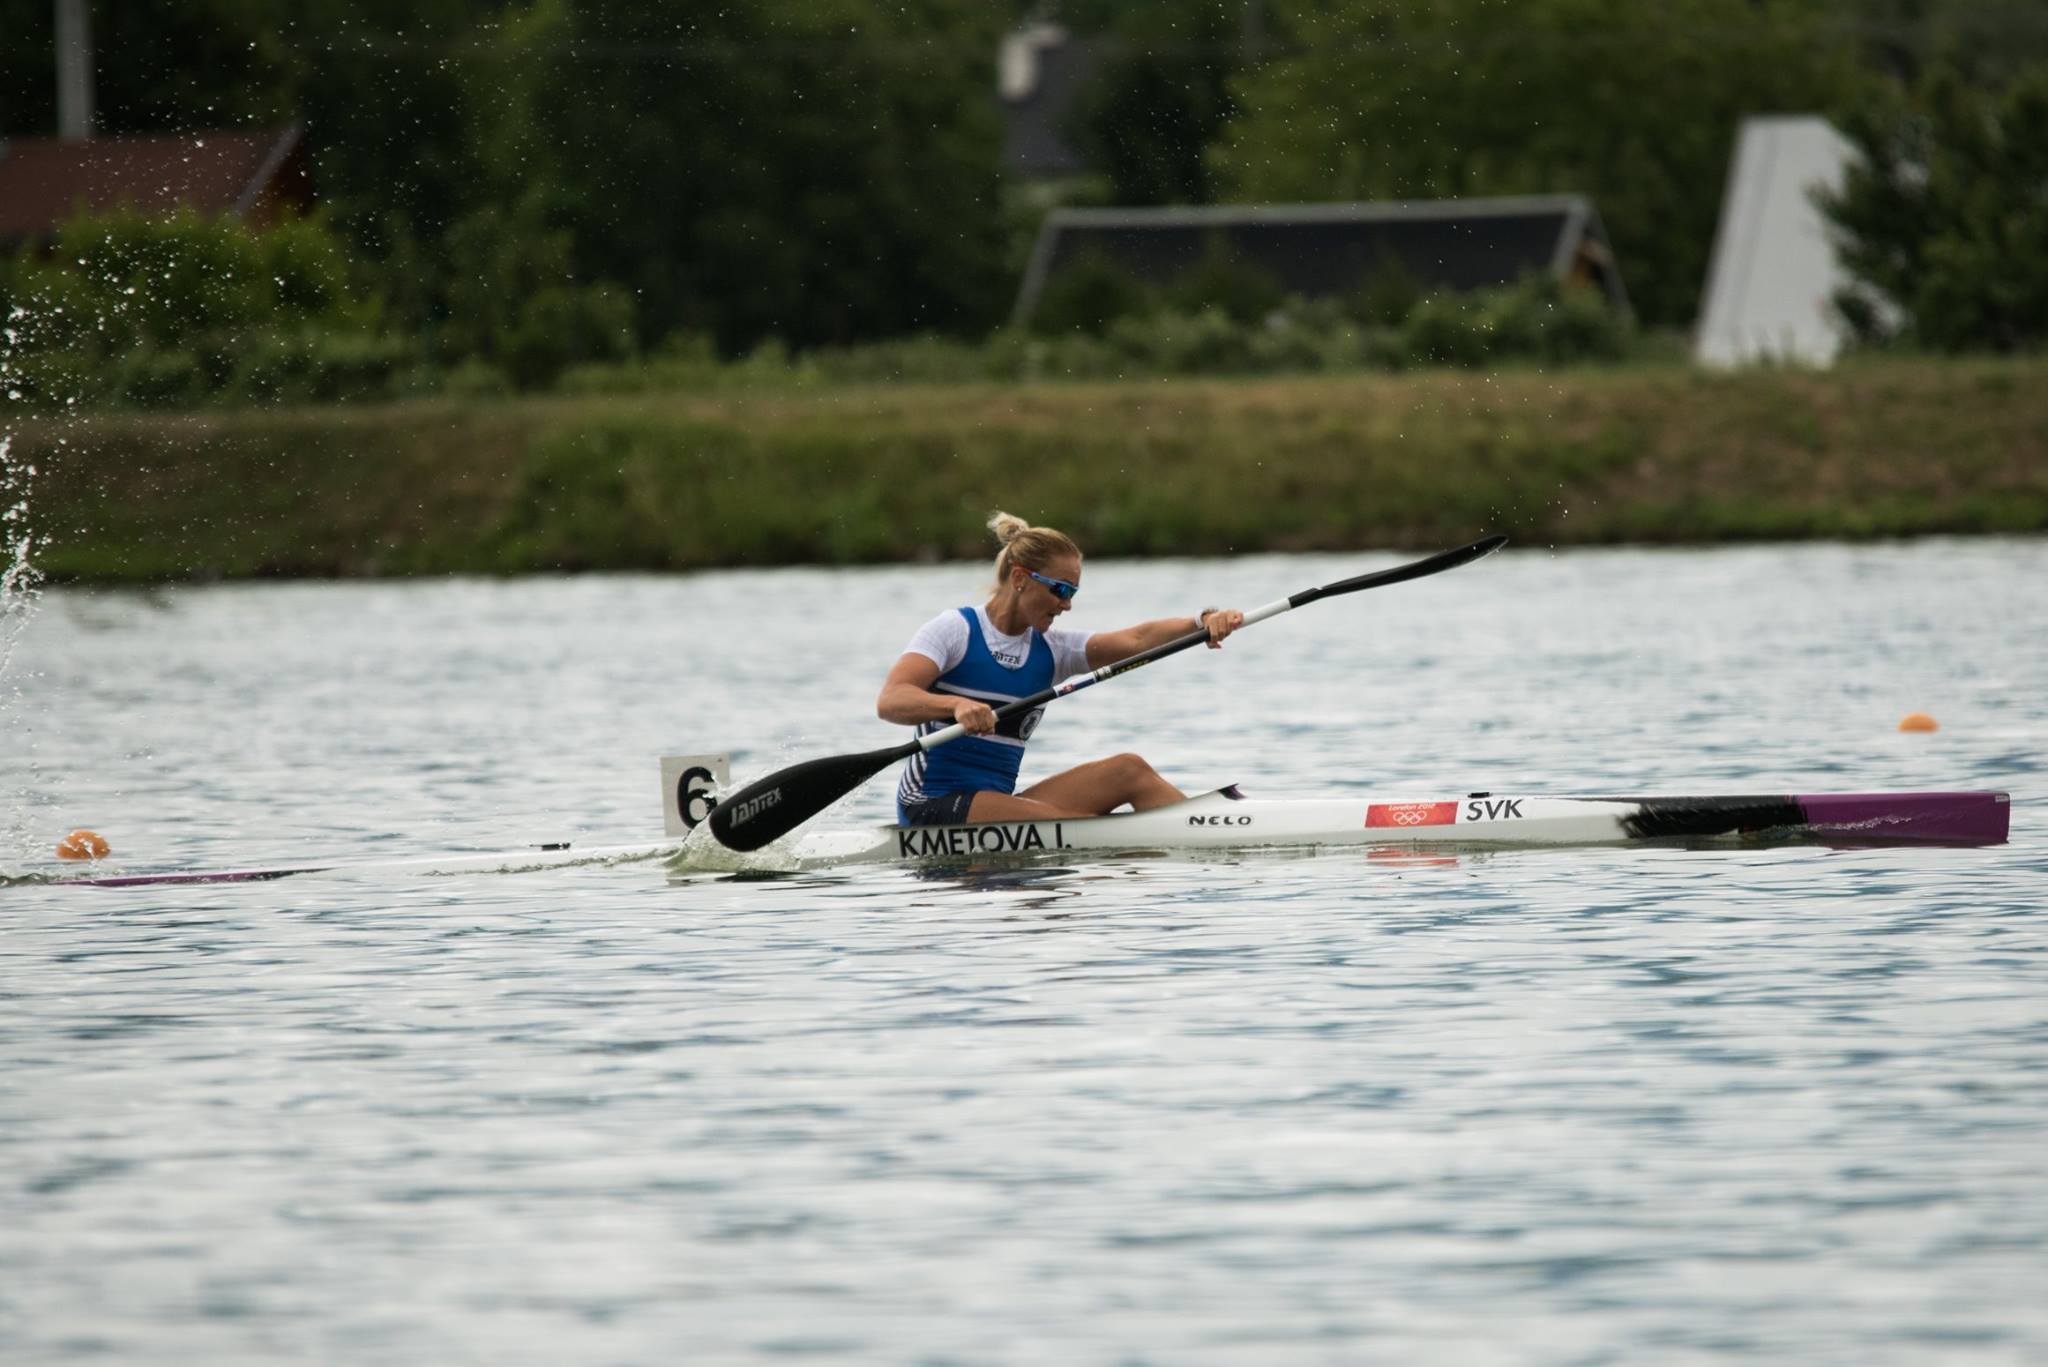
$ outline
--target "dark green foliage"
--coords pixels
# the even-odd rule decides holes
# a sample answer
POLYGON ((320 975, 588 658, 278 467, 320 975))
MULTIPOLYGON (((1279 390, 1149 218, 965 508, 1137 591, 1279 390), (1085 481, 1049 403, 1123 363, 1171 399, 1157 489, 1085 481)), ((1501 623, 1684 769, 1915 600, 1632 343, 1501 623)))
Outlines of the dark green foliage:
POLYGON ((845 383, 896 382, 957 384, 1000 378, 1005 372, 998 347, 922 334, 907 338, 846 348, 824 349, 808 354, 801 365, 832 381, 845 383))
POLYGON ((2029 66, 2048 60, 2048 7, 2039 0, 1839 0, 1831 22, 1853 34, 1869 67, 1878 74, 1912 85, 1937 66, 1949 66, 1970 83, 1995 89, 2004 87, 2029 66))
POLYGON ((1252 58, 1237 5, 1218 5, 1211 0, 1151 0, 1106 14, 1098 34, 1109 52, 1106 62, 1069 116, 1063 132, 1068 142, 1109 184, 1111 202, 1124 205, 1204 204, 1214 199, 1215 185, 1205 152, 1234 111, 1229 85, 1252 58))
MULTIPOLYGON (((1850 122, 1874 169, 1841 208, 1869 289, 1842 304, 1866 334, 1943 348, 2037 346, 2042 290, 2038 271, 2040 78, 2000 91, 2048 54, 2048 7, 2035 0, 1232 0, 1067 0, 1054 11, 1012 0, 747 0, 714 6, 659 0, 183 0, 93 7, 99 127, 109 133, 301 124, 331 247, 349 262, 340 296, 317 259, 263 297, 202 238, 156 240, 164 254, 131 270, 161 287, 118 298, 39 276, 44 308, 19 326, 8 381, 30 398, 174 405, 207 396, 367 393, 440 382, 478 393, 558 383, 636 383, 696 369, 642 356, 683 335, 748 364, 707 384, 787 382, 779 346, 868 374, 1099 374, 1184 365, 1265 370, 1612 355, 1614 322, 1564 296, 1555 317, 1422 297, 1397 271, 1375 278, 1339 319, 1300 305, 1219 257, 1195 279, 1159 289, 1081 263, 1049 286, 1028 339, 1000 336, 971 356, 938 339, 981 338, 1000 323, 1014 284, 1009 241, 1029 237, 1003 207, 992 58, 1005 25, 1046 14, 1107 45, 1108 58, 1071 128, 1112 202, 1303 201, 1582 191, 1599 205, 1638 310, 1653 328, 1682 325, 1696 307, 1735 128, 1744 114, 1844 110, 1867 80, 1954 66, 1890 105, 1865 103, 1850 122), (855 360, 869 343, 927 338, 855 360)), ((0 136, 52 132, 51 0, 0 0, 0 136)))
POLYGON ((464 219, 450 233, 451 254, 456 263, 448 284, 448 319, 438 338, 448 353, 494 365, 521 388, 544 388, 575 362, 628 358, 637 347, 632 302, 618 287, 575 283, 572 234, 539 225, 531 208, 507 214, 488 208, 464 219))
POLYGON ((1426 293, 1421 285, 1398 258, 1384 258, 1367 277, 1366 281, 1347 302, 1348 311, 1363 324, 1397 325, 1406 318, 1426 293))
MULTIPOLYGON (((712 335, 726 355, 746 353, 771 336, 802 347, 930 330, 976 334, 996 324, 1007 296, 995 158, 1000 132, 990 94, 999 12, 970 0, 760 0, 719 8, 633 0, 194 0, 176 5, 94 6, 102 131, 304 124, 315 186, 333 221, 366 257, 383 264, 392 316, 447 368, 473 358, 534 385, 576 361, 603 360, 677 330, 712 335)), ((49 132, 48 100, 17 101, 13 90, 49 88, 49 0, 0 0, 0 31, 29 39, 0 45, 2 132, 49 132)))
POLYGON ((1226 239, 1219 234, 1208 240, 1202 261, 1163 290, 1162 298, 1169 307, 1192 313, 1213 308, 1240 325, 1256 323, 1266 318, 1284 303, 1288 294, 1281 282, 1267 271, 1236 258, 1230 251, 1226 239))
POLYGON ((1208 242, 1202 261, 1164 285, 1149 284, 1108 255, 1091 247, 1050 275, 1029 318, 1024 321, 1036 332, 1050 336, 1078 332, 1100 337, 1119 320, 1167 311, 1194 315, 1213 309, 1237 325, 1249 325, 1264 319, 1287 302, 1285 287, 1270 273, 1234 258, 1221 235, 1208 242))
POLYGON ((1828 0, 1515 0, 1379 0, 1371 5, 1299 0, 1283 9, 1295 45, 1286 56, 1244 77, 1234 88, 1239 110, 1210 153, 1230 199, 1254 202, 1415 199, 1574 192, 1589 195, 1603 216, 1633 303, 1650 326, 1682 326, 1697 307, 1736 129, 1742 115, 1833 107, 1853 81, 1851 45, 1828 21, 1828 0))
MULTIPOLYGON (((1640 350, 1634 326, 1593 289, 1537 278, 1494 290, 1427 295, 1399 268, 1382 269, 1348 300, 1291 299, 1270 274, 1230 258, 1219 238, 1199 266, 1164 287, 1147 285, 1098 252, 1085 255, 1051 276, 1027 325, 1038 336, 1103 338, 1104 347, 1070 358, 1080 374, 1219 374, 1441 366, 1474 367, 1503 362, 1569 363, 1621 361, 1640 350)), ((992 345, 993 371, 1035 376, 1031 353, 992 345)))
POLYGON ((258 332, 241 348, 230 384, 230 396, 251 403, 326 402, 387 396, 408 376, 419 360, 417 347, 404 338, 372 334, 303 330, 294 332, 258 332))
POLYGON ((1406 319, 1402 332, 1404 354, 1423 364, 1475 367, 1487 360, 1490 340, 1481 312, 1454 296, 1437 296, 1422 300, 1406 319))
POLYGON ((234 223, 183 212, 161 220, 126 211, 72 220, 46 250, 27 249, 0 267, 0 311, 14 316, 0 356, 12 390, 33 407, 112 402, 143 407, 180 407, 218 396, 250 401, 325 400, 386 395, 419 364, 416 344, 384 330, 381 300, 365 285, 366 271, 321 219, 297 220, 258 234, 234 223))
POLYGON ((1902 341, 1941 351, 2038 349, 2048 342, 2048 63, 2034 68, 2001 94, 1969 83, 1953 70, 1938 66, 1908 94, 1887 91, 1874 96, 1846 122, 1846 131, 1863 156, 1838 193, 1822 205, 1842 235, 1842 262, 1858 281, 1837 300, 1844 316, 1865 342, 1902 341))
POLYGON ((119 211, 71 220, 45 251, 25 250, 8 265, 5 286, 10 300, 33 311, 30 345, 79 351, 93 359, 109 359, 136 345, 172 346, 230 331, 275 322, 318 322, 334 327, 357 328, 375 325, 380 306, 357 291, 360 281, 345 248, 320 219, 296 220, 259 235, 233 223, 182 211, 165 220, 119 211))
POLYGON ((122 357, 111 373, 108 397, 136 408, 178 409, 197 405, 212 395, 219 385, 198 354, 186 349, 157 350, 140 346, 122 357))
POLYGON ((1008 286, 999 273, 1004 242, 995 181, 999 130, 992 98, 995 15, 970 0, 758 0, 751 5, 678 7, 664 0, 534 1, 494 41, 504 64, 471 97, 496 202, 531 195, 537 223, 569 232, 579 279, 616 282, 636 297, 643 340, 680 329, 712 335, 726 354, 741 354, 772 335, 800 347, 923 330, 980 331, 996 322, 1008 286))
POLYGON ((1107 330, 1106 339, 1136 373, 1193 375, 1243 373, 1253 370, 1251 340, 1246 328, 1215 307, 1194 312, 1166 311, 1118 320, 1107 330))
POLYGON ((1106 255, 1086 250, 1074 262, 1057 270, 1048 279, 1027 322, 1035 332, 1051 335, 1079 332, 1099 337, 1118 318, 1149 312, 1158 306, 1158 291, 1139 280, 1106 255))
POLYGON ((1464 295, 1438 295, 1423 300, 1403 321, 1403 350, 1412 363, 1476 367, 1503 361, 1528 360, 1557 364, 1623 360, 1634 350, 1633 328, 1592 289, 1560 286, 1548 280, 1530 280, 1511 288, 1464 295))

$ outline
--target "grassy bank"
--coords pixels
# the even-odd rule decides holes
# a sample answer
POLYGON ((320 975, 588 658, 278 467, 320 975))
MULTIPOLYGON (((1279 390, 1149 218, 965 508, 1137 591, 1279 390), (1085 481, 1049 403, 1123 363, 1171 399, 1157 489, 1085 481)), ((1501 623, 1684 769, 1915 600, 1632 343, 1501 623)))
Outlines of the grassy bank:
POLYGON ((810 392, 557 397, 26 423, 16 428, 12 456, 38 465, 29 516, 46 545, 36 559, 55 578, 103 581, 212 577, 687 568, 799 562, 851 563, 984 554, 983 516, 994 505, 1069 529, 1095 554, 1202 553, 1280 549, 1443 546, 1495 529, 1537 545, 2048 530, 2048 366, 1989 361, 1860 363, 1825 375, 1771 372, 1717 377, 1681 369, 1022 385, 854 386, 810 392))

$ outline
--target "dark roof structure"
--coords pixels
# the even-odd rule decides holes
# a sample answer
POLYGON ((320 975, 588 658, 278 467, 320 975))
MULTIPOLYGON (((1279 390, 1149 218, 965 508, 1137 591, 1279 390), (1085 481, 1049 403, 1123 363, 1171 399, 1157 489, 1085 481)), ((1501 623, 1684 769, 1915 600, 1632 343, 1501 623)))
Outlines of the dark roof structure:
POLYGON ((1066 140, 1064 126, 1073 107, 1097 74, 1109 51, 1106 39, 1074 39, 1056 25, 1043 24, 1024 27, 1005 36, 999 56, 999 100, 1004 119, 1003 172, 1021 180, 1063 179, 1087 174, 1088 166, 1066 140))
POLYGON ((50 235, 61 223, 83 212, 103 212, 125 207, 147 214, 168 214, 183 206, 260 225, 311 208, 312 196, 301 129, 296 127, 261 132, 215 131, 79 139, 23 138, 0 140, 0 243, 13 244, 50 235))
POLYGON ((1028 320, 1049 278, 1082 257, 1102 257, 1139 280, 1165 284, 1221 253, 1228 261, 1264 270, 1292 293, 1315 298, 1350 294, 1392 269, 1426 289, 1466 290, 1512 284, 1532 274, 1583 281, 1600 289, 1617 311, 1629 308, 1626 293, 1599 215, 1589 199, 1576 194, 1431 201, 1118 209, 1061 209, 1049 214, 1040 230, 1014 309, 1013 321, 1028 320))

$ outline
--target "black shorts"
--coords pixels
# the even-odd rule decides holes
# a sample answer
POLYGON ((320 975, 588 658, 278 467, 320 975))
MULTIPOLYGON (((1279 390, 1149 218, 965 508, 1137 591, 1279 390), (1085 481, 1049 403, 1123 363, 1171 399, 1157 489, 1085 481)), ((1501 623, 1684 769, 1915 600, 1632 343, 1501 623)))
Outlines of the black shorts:
POLYGON ((905 826, 952 825, 967 823, 975 791, 961 791, 926 798, 918 802, 898 804, 899 824, 905 826))

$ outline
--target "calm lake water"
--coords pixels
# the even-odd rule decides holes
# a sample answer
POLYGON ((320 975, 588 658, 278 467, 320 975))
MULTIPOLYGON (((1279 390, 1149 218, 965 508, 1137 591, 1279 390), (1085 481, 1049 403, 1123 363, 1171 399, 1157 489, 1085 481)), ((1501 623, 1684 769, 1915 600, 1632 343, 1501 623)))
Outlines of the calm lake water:
MULTIPOLYGON (((1577 850, 1389 861, 1360 853, 1112 860, 975 873, 788 868, 772 851, 743 873, 648 861, 443 877, 386 871, 255 885, 112 891, 49 886, 56 837, 83 825, 108 837, 120 869, 403 859, 567 839, 606 845, 659 838, 658 754, 729 750, 740 774, 895 738, 870 711, 879 678, 923 617, 975 595, 982 566, 45 594, 0 689, 0 1357, 10 1362, 661 1363, 778 1359, 879 1362, 2013 1362, 2048 1361, 2048 925, 2042 755, 2048 748, 2048 540, 1679 551, 1513 551, 1442 577, 1317 606, 1055 705, 1033 746, 1032 771, 1137 748, 1191 791, 1233 781, 1262 796, 1356 791, 1737 792, 1994 787, 2014 793, 2012 844, 1986 850, 1577 850), (1941 720, 1932 736, 1894 729, 1914 709, 1941 720)), ((1080 626, 1259 601, 1405 557, 1362 555, 1090 564, 1080 626)), ((881 778, 820 824, 884 820, 892 778, 881 778)))

